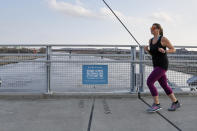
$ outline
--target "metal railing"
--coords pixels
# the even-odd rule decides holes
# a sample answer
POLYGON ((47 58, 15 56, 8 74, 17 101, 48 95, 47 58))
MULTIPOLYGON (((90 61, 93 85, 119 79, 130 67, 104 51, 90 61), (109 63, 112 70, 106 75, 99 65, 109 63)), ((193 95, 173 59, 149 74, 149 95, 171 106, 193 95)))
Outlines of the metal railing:
MULTIPOLYGON (((152 62, 149 55, 144 52, 143 46, 139 47, 131 45, 59 45, 39 45, 30 45, 0 45, 0 49, 2 48, 8 50, 11 48, 16 48, 18 52, 14 53, 10 52, 0 53, 0 92, 41 92, 45 93, 58 92, 136 92, 137 88, 141 92, 149 91, 146 85, 146 80, 152 69, 152 62), (95 82, 94 77, 99 75, 103 77, 105 73, 107 74, 107 83, 91 83, 91 81, 95 82), (103 72, 100 70, 85 70, 84 66, 97 66, 100 68, 103 66, 107 66, 107 72, 103 72), (31 51, 23 53, 20 52, 22 48, 31 49, 38 51, 41 47, 43 52, 38 52, 36 53, 31 51), (84 71, 87 71, 92 78, 88 80, 90 83, 84 83, 84 71)), ((168 79, 168 83, 174 90, 183 91, 186 89, 195 89, 197 84, 197 79, 195 82, 195 77, 197 74, 197 65, 196 67, 197 59, 196 46, 175 46, 178 52, 174 54, 168 54, 169 62, 169 69, 167 73, 168 79)), ((96 82, 100 81, 100 77, 96 82)), ((160 89, 158 82, 157 85, 160 89)))

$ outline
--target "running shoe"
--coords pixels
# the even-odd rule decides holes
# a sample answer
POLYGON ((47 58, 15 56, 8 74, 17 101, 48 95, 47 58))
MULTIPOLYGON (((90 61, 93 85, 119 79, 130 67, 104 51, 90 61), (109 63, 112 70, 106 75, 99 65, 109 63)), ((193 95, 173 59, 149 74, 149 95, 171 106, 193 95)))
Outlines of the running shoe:
POLYGON ((158 105, 154 103, 150 108, 145 111, 152 113, 150 112, 155 112, 161 110, 162 109, 159 103, 159 105, 158 105))
POLYGON ((181 105, 178 101, 178 103, 173 103, 175 102, 172 103, 170 108, 168 108, 168 111, 177 111, 175 110, 181 107, 181 105))

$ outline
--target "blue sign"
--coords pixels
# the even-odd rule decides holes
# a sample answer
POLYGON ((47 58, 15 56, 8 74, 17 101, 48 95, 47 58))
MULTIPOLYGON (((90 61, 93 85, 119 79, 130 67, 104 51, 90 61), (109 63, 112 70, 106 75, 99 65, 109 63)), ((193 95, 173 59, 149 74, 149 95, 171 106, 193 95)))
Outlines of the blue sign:
POLYGON ((95 85, 96 84, 108 84, 108 65, 83 65, 82 70, 82 83, 85 84, 91 84, 95 85))

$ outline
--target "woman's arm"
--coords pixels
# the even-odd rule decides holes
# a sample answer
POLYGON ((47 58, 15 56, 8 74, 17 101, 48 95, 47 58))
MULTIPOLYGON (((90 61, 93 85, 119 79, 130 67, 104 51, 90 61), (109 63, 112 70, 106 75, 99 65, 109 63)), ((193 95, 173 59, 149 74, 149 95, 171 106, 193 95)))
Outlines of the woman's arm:
POLYGON ((172 53, 176 52, 176 50, 172 45, 170 41, 165 37, 162 37, 161 43, 163 47, 164 46, 165 46, 169 49, 165 51, 163 50, 161 49, 163 48, 159 48, 159 51, 163 53, 172 53))

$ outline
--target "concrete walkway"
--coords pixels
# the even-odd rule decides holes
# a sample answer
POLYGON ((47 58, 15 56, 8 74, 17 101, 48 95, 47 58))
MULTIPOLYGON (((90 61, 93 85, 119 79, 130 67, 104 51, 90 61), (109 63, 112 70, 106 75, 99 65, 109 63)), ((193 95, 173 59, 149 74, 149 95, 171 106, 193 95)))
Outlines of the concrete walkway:
MULTIPOLYGON (((136 98, 96 98, 93 111, 92 108, 93 98, 66 98, 62 99, 16 99, 18 100, 10 99, 0 99, 0 131, 176 131, 178 130, 174 127, 162 117, 156 113, 148 113, 144 111, 149 107, 140 100, 136 98), (89 118, 92 110, 92 119, 89 118)), ((163 109, 159 112, 164 116, 183 131, 197 131, 197 96, 180 96, 178 97, 180 101, 183 105, 181 109, 175 112, 168 112, 167 109, 171 103, 167 97, 162 96, 160 99, 163 109)), ((152 103, 151 97, 143 97, 148 103, 152 103)))

